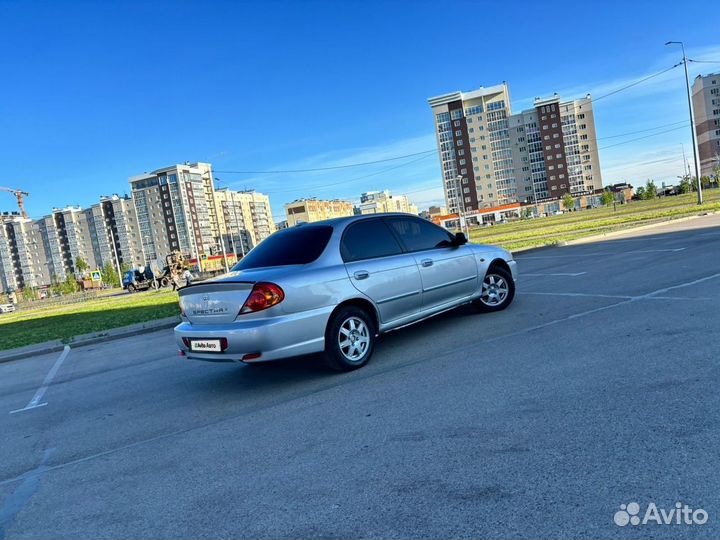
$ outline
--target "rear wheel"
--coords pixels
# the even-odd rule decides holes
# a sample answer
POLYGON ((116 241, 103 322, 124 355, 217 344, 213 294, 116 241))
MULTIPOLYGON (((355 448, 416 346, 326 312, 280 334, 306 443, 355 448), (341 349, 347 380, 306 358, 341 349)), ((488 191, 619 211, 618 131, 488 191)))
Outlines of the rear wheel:
POLYGON ((482 290, 480 298, 472 302, 478 310, 482 312, 494 312, 503 310, 510 305, 513 300, 515 292, 515 285, 511 275, 508 271, 500 267, 491 267, 487 272, 482 283, 482 290))
POLYGON ((328 325, 325 340, 325 350, 324 354, 326 363, 330 368, 339 371, 350 371, 364 366, 369 360, 373 351, 376 332, 374 322, 367 312, 355 306, 346 306, 336 312, 328 325))

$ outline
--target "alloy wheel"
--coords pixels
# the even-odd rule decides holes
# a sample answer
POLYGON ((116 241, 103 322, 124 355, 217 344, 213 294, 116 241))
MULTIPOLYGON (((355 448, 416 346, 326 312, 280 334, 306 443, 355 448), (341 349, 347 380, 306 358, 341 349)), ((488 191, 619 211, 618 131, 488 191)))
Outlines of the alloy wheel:
POLYGON ((482 303, 488 306, 494 307, 502 304, 508 296, 509 288, 505 278, 497 274, 487 274, 483 280, 482 289, 482 293, 480 299, 482 303))
POLYGON ((344 357, 352 362, 360 361, 364 356, 370 343, 370 336, 368 327, 362 319, 353 316, 345 320, 339 328, 338 337, 339 348, 344 357))

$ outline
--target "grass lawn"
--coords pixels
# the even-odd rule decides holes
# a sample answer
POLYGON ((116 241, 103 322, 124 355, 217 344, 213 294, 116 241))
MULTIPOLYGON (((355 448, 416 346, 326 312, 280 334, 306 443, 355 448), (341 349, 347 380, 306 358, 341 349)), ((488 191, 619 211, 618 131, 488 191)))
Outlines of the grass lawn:
POLYGON ((705 190, 704 204, 700 207, 696 203, 696 194, 689 194, 647 201, 633 201, 624 205, 618 205, 614 211, 612 206, 567 213, 560 215, 519 221, 474 229, 470 231, 471 241, 502 246, 510 250, 517 250, 556 244, 589 236, 616 231, 632 227, 715 211, 720 211, 720 189, 705 190))
POLYGON ((0 350, 4 350, 56 339, 68 341, 75 336, 172 316, 179 314, 178 297, 177 293, 169 290, 162 290, 100 298, 79 304, 57 306, 46 308, 35 308, 0 315, 0 350))

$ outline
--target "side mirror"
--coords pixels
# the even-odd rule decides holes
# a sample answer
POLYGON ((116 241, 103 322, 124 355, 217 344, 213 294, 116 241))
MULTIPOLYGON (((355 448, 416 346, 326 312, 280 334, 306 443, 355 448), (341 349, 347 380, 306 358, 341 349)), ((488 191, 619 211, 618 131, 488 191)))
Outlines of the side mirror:
POLYGON ((458 246, 466 244, 468 242, 467 238, 463 232, 456 232, 455 235, 454 241, 454 245, 458 246))

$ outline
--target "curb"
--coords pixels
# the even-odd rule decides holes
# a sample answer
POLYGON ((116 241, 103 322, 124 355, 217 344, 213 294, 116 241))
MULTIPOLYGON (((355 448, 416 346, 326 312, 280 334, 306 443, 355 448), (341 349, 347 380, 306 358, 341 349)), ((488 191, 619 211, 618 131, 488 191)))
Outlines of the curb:
POLYGON ((35 344, 2 352, 0 352, 0 364, 33 356, 55 352, 63 350, 66 344, 74 348, 82 347, 135 335, 149 333, 174 327, 181 321, 179 316, 170 317, 102 331, 76 336, 65 343, 58 339, 39 344, 35 344))

